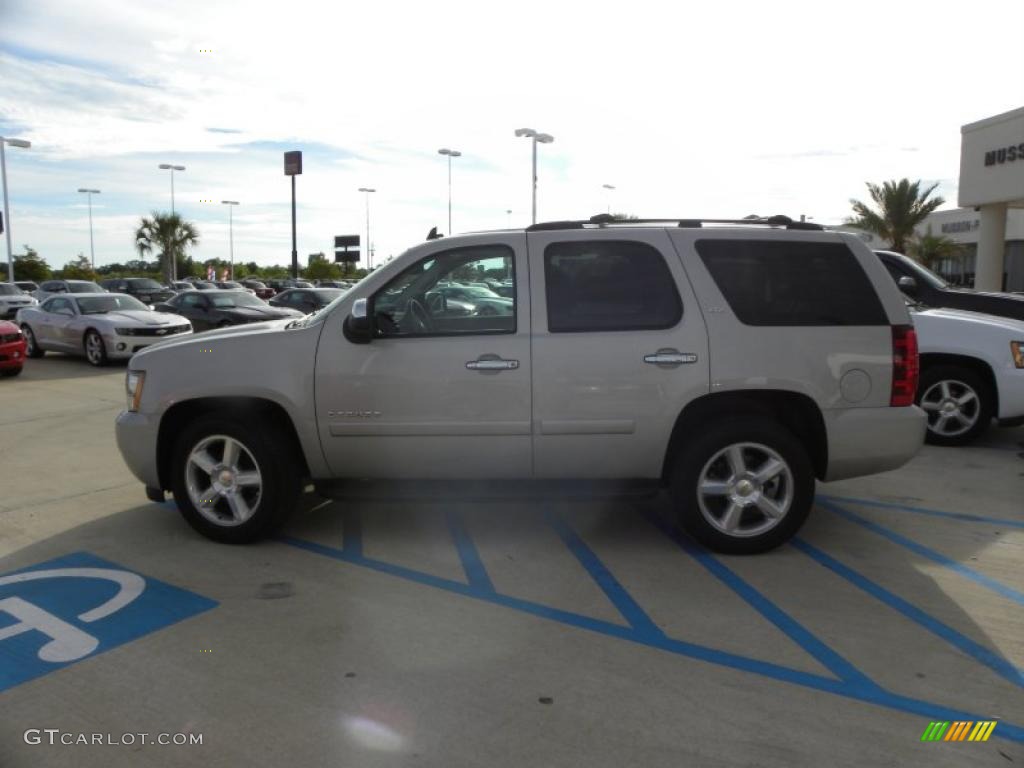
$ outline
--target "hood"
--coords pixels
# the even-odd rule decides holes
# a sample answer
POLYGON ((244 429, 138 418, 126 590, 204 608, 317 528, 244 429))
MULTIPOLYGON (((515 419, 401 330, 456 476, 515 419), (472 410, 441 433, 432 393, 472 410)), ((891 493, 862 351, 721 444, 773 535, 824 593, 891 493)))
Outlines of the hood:
POLYGON ((916 326, 919 320, 928 325, 943 325, 968 324, 980 328, 1000 329, 1015 334, 1020 340, 1024 340, 1024 321, 1000 316, 965 310, 942 308, 914 311, 912 315, 916 326))
POLYGON ((243 317, 265 317, 267 318, 298 317, 304 316, 299 311, 284 307, 270 306, 262 307, 238 306, 227 308, 219 308, 219 311, 243 317))
POLYGON ((123 310, 108 312, 101 316, 106 317, 115 322, 127 320, 137 325, 148 326, 176 325, 188 322, 183 318, 174 314, 145 310, 123 310))
POLYGON ((964 295, 983 297, 990 299, 1010 302, 1016 305, 1024 302, 1024 296, 1005 292, 980 291, 967 288, 952 288, 948 292, 964 295))
POLYGON ((206 346, 215 341, 222 340, 230 342, 237 338, 245 337, 268 336, 292 332, 285 327, 295 319, 290 317, 271 320, 264 322, 233 326, 198 333, 178 335, 167 337, 157 345, 139 351, 133 358, 141 361, 144 357, 155 352, 188 345, 197 346, 206 346))

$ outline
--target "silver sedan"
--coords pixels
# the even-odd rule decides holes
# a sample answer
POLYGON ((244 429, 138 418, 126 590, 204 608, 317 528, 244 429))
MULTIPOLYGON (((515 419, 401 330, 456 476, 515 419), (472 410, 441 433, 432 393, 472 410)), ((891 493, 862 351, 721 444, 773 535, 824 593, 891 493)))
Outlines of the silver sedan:
POLYGON ((129 359, 134 353, 167 337, 193 333, 191 323, 179 315, 153 311, 130 295, 111 293, 53 295, 39 306, 18 310, 16 321, 26 336, 27 355, 34 358, 41 357, 47 350, 83 355, 93 366, 102 366, 110 359, 129 359))

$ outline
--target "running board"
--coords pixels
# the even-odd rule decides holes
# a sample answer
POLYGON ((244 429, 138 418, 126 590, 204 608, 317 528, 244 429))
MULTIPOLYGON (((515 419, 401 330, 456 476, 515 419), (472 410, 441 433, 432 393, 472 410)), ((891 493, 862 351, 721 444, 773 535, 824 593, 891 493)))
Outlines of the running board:
POLYGON ((588 500, 604 498, 650 498, 660 492, 664 486, 657 480, 503 480, 368 480, 314 481, 315 493, 330 499, 352 501, 497 501, 588 500))

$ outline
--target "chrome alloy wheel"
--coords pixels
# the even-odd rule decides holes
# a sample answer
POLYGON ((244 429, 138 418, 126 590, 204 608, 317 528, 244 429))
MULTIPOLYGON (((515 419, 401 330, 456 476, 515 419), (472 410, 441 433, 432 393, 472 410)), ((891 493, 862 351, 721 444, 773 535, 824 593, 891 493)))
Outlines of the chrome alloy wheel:
POLYGON ((87 358, 90 363, 94 365, 98 365, 102 362, 103 354, 103 343, 101 338, 97 333, 93 332, 87 335, 85 342, 85 349, 87 358))
POLYGON ((965 433, 975 426, 980 414, 981 402, 976 391, 969 385, 960 380, 940 380, 928 388, 923 394, 920 401, 920 407, 926 412, 928 420, 928 429, 937 435, 945 437, 955 437, 965 433))
POLYGON ((780 454, 767 446, 757 443, 735 443, 716 453, 704 466, 698 478, 697 497, 700 510, 706 521, 719 531, 734 537, 749 537, 763 534, 779 524, 790 510, 794 495, 794 480, 790 467, 780 454))
POLYGON ((185 482, 188 495, 193 507, 205 518, 216 525, 226 527, 239 525, 249 520, 258 508, 262 494, 262 478, 259 467, 249 449, 235 438, 224 435, 212 435, 203 439, 193 447, 188 456, 185 467, 185 482))

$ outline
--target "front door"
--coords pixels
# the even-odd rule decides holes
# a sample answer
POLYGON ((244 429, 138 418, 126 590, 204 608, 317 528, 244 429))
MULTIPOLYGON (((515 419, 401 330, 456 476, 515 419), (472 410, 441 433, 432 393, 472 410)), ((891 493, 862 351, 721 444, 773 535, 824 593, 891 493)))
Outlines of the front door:
POLYGON ((320 338, 316 369, 316 413, 322 446, 333 474, 338 477, 373 478, 527 478, 531 471, 531 379, 529 303, 525 299, 527 280, 525 237, 521 232, 464 239, 456 249, 435 241, 420 247, 419 256, 378 289, 368 294, 353 292, 352 299, 367 298, 375 338, 368 344, 351 343, 342 332, 343 312, 334 312, 320 338), (488 290, 486 279, 502 279, 512 275, 518 291, 509 299, 488 290), (448 301, 442 289, 457 286, 473 287, 476 301, 448 301))

